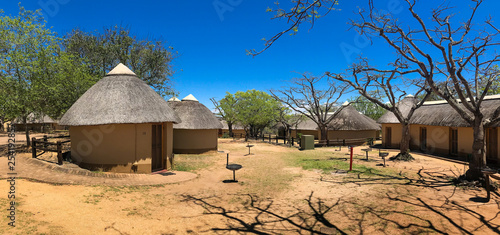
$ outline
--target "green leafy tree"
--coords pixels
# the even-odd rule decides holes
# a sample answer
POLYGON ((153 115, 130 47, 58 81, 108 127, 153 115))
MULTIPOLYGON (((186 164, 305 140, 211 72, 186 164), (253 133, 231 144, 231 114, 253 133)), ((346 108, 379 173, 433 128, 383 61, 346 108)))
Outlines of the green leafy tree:
POLYGON ((44 113, 54 118, 59 119, 78 99, 84 93, 93 85, 98 81, 97 77, 91 75, 86 66, 84 66, 80 58, 78 58, 66 52, 59 50, 56 55, 55 62, 51 64, 50 70, 51 76, 49 77, 42 77, 45 79, 41 84, 41 91, 40 98, 43 98, 43 102, 39 104, 44 113))
POLYGON ((221 116, 223 120, 225 120, 228 126, 229 134, 229 136, 233 136, 232 128, 235 123, 236 125, 237 119, 236 112, 235 108, 236 100, 233 94, 226 92, 226 96, 218 102, 215 98, 211 98, 211 100, 215 107, 218 111, 218 115, 220 115, 221 116))
MULTIPOLYGON (((19 117, 26 124, 28 114, 33 113, 40 114, 48 93, 45 88, 51 85, 49 82, 52 74, 51 68, 56 61, 57 43, 57 37, 51 30, 46 27, 40 11, 29 11, 20 6, 19 16, 2 16, 0 19, 0 43, 1 47, 0 60, 0 75, 1 77, 0 92, 2 104, 0 109, 10 118, 19 117)), ((26 127, 26 136, 28 147, 30 146, 29 132, 26 127)))
POLYGON ((176 55, 172 47, 166 46, 164 40, 154 39, 151 40, 138 38, 130 34, 130 29, 120 26, 106 27, 103 34, 97 31, 89 33, 76 28, 66 35, 63 44, 67 52, 81 59, 93 76, 102 77, 115 66, 119 63, 123 63, 133 70, 140 78, 153 88, 156 92, 164 97, 176 95, 172 83, 172 76, 174 72, 172 66, 172 61, 176 55))
POLYGON ((265 127, 270 127, 278 119, 281 103, 265 92, 252 89, 245 92, 239 91, 234 94, 234 97, 236 101, 235 105, 236 119, 245 129, 247 136, 256 138, 260 135, 265 127))
POLYGON ((374 120, 378 120, 386 111, 386 110, 375 103, 372 102, 365 97, 361 95, 356 97, 355 97, 348 100, 351 104, 356 110, 373 119, 374 120))

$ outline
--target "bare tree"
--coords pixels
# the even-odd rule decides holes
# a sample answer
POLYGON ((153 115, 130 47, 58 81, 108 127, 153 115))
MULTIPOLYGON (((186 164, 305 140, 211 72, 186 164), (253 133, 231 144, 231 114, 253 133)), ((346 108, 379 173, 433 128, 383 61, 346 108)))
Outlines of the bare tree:
POLYGON ((333 80, 326 77, 329 85, 328 85, 326 90, 322 90, 317 87, 325 87, 318 84, 325 76, 319 77, 306 74, 303 74, 302 77, 293 79, 290 81, 291 85, 280 90, 272 90, 270 91, 274 98, 280 101, 288 107, 312 120, 317 124, 321 134, 321 140, 323 141, 328 140, 328 125, 336 116, 344 106, 338 107, 338 101, 345 92, 347 92, 347 86, 344 84, 334 84, 333 80))
POLYGON ((264 49, 257 51, 255 49, 247 50, 247 54, 255 56, 262 53, 273 45, 278 39, 287 34, 294 35, 298 32, 300 25, 304 23, 309 23, 313 27, 316 20, 328 14, 332 11, 339 10, 334 6, 338 5, 338 0, 291 0, 292 7, 284 6, 277 0, 274 8, 268 8, 267 11, 274 13, 273 19, 286 19, 288 23, 288 27, 284 30, 276 34, 265 42, 264 49))
POLYGON ((483 1, 479 0, 472 0, 470 10, 465 18, 465 23, 454 19, 457 10, 444 3, 431 11, 431 16, 430 20, 420 17, 415 8, 417 1, 406 0, 409 14, 414 24, 403 25, 398 19, 389 14, 383 14, 372 7, 370 11, 360 11, 360 20, 351 22, 358 32, 366 36, 382 38, 397 54, 400 59, 400 66, 402 73, 418 73, 435 93, 447 101, 452 108, 473 128, 473 158, 470 163, 466 178, 477 179, 482 175, 480 169, 486 166, 485 128, 500 122, 500 107, 495 110, 493 118, 486 118, 481 107, 484 99, 492 84, 498 77, 500 73, 497 65, 500 60, 500 56, 496 52, 500 42, 498 38, 499 32, 492 24, 491 18, 484 21, 484 25, 476 24, 475 19, 476 13, 483 1), (439 87, 438 82, 445 80, 447 85, 439 87), (455 98, 453 94, 457 95, 459 99, 455 98))
MULTIPOLYGON (((489 18, 483 21, 477 19, 477 12, 484 0, 471 0, 469 12, 465 7, 450 7, 448 1, 443 1, 437 8, 429 9, 431 16, 423 18, 416 11, 417 0, 405 0, 408 16, 404 18, 397 18, 386 11, 378 10, 374 1, 368 0, 368 10, 359 10, 359 21, 351 21, 352 26, 361 34, 373 38, 381 38, 391 49, 395 51, 399 59, 397 68, 400 74, 417 73, 435 93, 447 101, 452 108, 473 128, 473 155, 466 176, 470 179, 477 179, 481 177, 481 168, 486 166, 485 128, 492 126, 500 122, 500 108, 497 108, 492 117, 485 117, 481 108, 485 97, 497 79, 499 74, 498 64, 500 57, 496 51, 500 44, 498 38, 500 31, 493 25, 493 21, 489 18), (447 86, 439 87, 438 82, 446 81, 447 86), (458 95, 457 100, 452 94, 458 95)), ((303 14, 297 14, 297 7, 290 10, 283 10, 279 7, 275 18, 286 19, 294 28, 303 23, 314 24, 309 20, 304 20, 303 14)), ((302 12, 307 9, 306 19, 315 19, 320 13, 304 6, 313 4, 324 6, 337 1, 329 0, 292 0, 293 5, 300 6, 298 11, 302 12)), ((422 3, 418 8, 425 9, 426 5, 422 3)))
POLYGON ((402 77, 407 72, 401 72, 397 66, 398 61, 394 62, 395 67, 391 70, 380 70, 369 67, 367 59, 363 59, 358 63, 353 65, 350 69, 352 79, 345 78, 344 75, 334 75, 327 72, 328 76, 348 84, 371 102, 391 112, 397 119, 401 125, 402 129, 402 137, 400 141, 400 153, 395 158, 399 160, 411 160, 414 158, 409 154, 410 142, 410 120, 415 110, 421 107, 430 94, 430 90, 426 89, 425 82, 420 79, 406 79, 402 77), (415 97, 424 92, 424 98, 419 101, 416 98, 407 96, 407 91, 413 88, 417 88, 415 97))

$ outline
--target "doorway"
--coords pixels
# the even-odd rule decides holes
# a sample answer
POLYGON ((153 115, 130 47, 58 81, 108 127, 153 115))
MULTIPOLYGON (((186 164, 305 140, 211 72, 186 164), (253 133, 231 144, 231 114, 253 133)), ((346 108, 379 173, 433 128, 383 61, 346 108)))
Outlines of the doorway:
POLYGON ((487 131, 487 144, 486 148, 487 152, 487 163, 497 164, 498 162, 498 130, 495 126, 495 128, 488 128, 487 131))
POLYGON ((449 150, 450 150, 449 154, 452 156, 457 156, 458 154, 458 129, 456 128, 450 128, 450 145, 449 150))
POLYGON ((421 127, 420 130, 420 148, 423 152, 424 151, 427 149, 427 131, 426 127, 421 127))
POLYGON ((386 148, 390 148, 391 146, 392 138, 391 134, 392 136, 392 128, 390 127, 386 127, 385 130, 385 144, 386 148))
POLYGON ((163 169, 162 160, 162 125, 152 125, 152 155, 151 153, 152 158, 151 167, 152 167, 151 171, 155 171, 163 169))

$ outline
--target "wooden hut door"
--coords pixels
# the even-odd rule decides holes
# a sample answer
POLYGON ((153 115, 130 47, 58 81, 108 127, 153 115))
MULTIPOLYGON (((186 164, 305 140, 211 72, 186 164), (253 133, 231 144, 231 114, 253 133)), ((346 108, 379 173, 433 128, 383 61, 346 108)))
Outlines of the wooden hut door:
POLYGON ((420 130, 420 146, 421 150, 426 150, 427 144, 427 131, 425 127, 421 127, 420 130))
POLYGON ((160 170, 163 169, 162 162, 162 125, 152 125, 152 161, 151 165, 152 167, 152 171, 160 170))
POLYGON ((385 146, 389 148, 391 147, 392 138, 391 134, 392 136, 392 128, 390 127, 386 127, 385 136, 385 146))
POLYGON ((487 147, 486 145, 487 153, 487 162, 495 164, 498 163, 498 145, 497 147, 498 139, 498 133, 497 128, 488 128, 487 131, 487 147))

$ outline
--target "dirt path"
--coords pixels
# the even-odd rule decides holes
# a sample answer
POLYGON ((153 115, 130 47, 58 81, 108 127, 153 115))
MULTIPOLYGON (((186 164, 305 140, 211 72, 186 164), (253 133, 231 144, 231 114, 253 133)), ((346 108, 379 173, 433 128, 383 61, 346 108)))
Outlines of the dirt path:
MULTIPOLYGON (((130 186, 153 185, 176 183, 191 180, 197 177, 195 173, 171 171, 163 173, 153 174, 124 174, 102 173, 97 173, 77 168, 65 168, 52 163, 47 163, 37 159, 32 159, 25 155, 23 156, 17 156, 16 163, 16 177, 47 183, 56 184, 100 185, 115 186, 130 186)), ((0 169, 0 179, 6 179, 12 176, 7 174, 10 172, 5 166, 0 169)), ((0 165, 7 166, 7 157, 0 157, 0 165)))
MULTIPOLYGON (((486 196, 484 190, 473 190, 454 187, 449 181, 448 175, 454 175, 462 166, 439 160, 416 156, 417 160, 409 163, 390 163, 386 168, 379 166, 381 159, 375 158, 367 162, 360 156, 355 156, 354 163, 366 165, 367 169, 373 169, 374 174, 347 174, 340 172, 324 173, 318 170, 305 170, 293 164, 291 156, 296 156, 296 149, 256 143, 252 151, 255 155, 249 155, 244 143, 221 139, 220 150, 230 151, 230 162, 241 164, 243 168, 236 173, 237 183, 223 183, 224 179, 232 179, 232 173, 225 168, 226 153, 210 154, 193 159, 207 165, 197 170, 198 178, 186 182, 159 186, 120 187, 72 185, 54 185, 23 180, 17 181, 17 225, 15 229, 7 228, 7 216, 2 216, 0 230, 13 234, 41 233, 52 234, 223 234, 255 233, 282 234, 314 233, 335 234, 340 231, 349 234, 407 234, 430 233, 469 234, 491 234, 499 232, 500 221, 498 217, 500 200, 497 194, 493 194, 490 203, 474 203, 470 198, 486 196)), ((325 155, 334 159, 346 157, 347 151, 339 153, 333 147, 298 153, 312 156, 312 161, 325 155)), ((7 211, 8 200, 3 196, 0 200, 0 211, 7 211)), ((1 180, 0 192, 8 191, 8 182, 1 180)))

